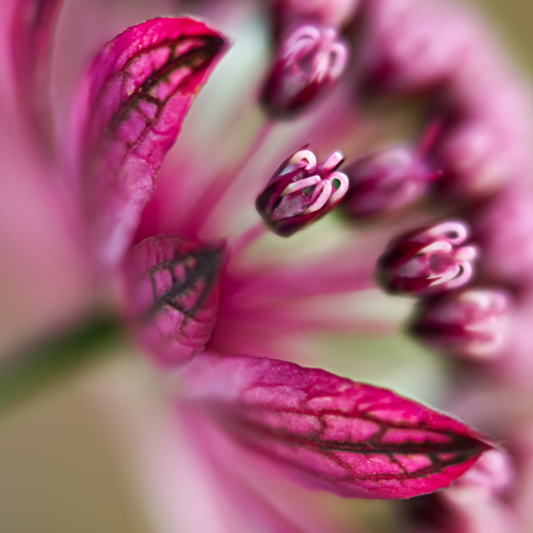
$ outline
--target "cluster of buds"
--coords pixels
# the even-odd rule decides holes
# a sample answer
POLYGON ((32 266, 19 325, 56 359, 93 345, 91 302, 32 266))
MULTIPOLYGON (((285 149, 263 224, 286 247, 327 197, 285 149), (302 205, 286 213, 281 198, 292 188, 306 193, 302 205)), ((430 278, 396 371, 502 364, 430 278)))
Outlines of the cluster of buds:
POLYGON ((313 152, 304 147, 287 159, 269 181, 266 187, 256 200, 256 208, 269 228, 279 236, 288 237, 330 212, 342 200, 348 189, 349 185, 347 176, 337 170, 343 161, 343 155, 339 152, 334 152, 322 163, 318 165, 316 157, 313 152))
POLYGON ((418 296, 426 296, 444 292, 461 287, 468 283, 473 275, 473 264, 478 254, 476 246, 466 244, 469 237, 469 228, 465 223, 457 221, 450 221, 413 231, 402 235, 393 241, 378 261, 378 280, 384 289, 391 293, 418 296))

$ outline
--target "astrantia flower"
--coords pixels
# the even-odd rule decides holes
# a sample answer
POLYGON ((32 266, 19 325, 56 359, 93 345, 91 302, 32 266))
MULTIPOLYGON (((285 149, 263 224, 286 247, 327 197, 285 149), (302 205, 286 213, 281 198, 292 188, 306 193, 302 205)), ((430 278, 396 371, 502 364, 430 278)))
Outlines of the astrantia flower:
MULTIPOLYGON (((131 26, 104 44, 83 75, 70 105, 50 106, 44 92, 48 86, 46 62, 59 4, 54 1, 14 0, 11 43, 20 118, 27 127, 27 144, 57 177, 57 191, 66 197, 64 209, 73 213, 76 241, 84 252, 97 288, 122 296, 113 303, 133 335, 172 384, 174 402, 203 455, 234 503, 256 505, 270 530, 294 530, 292 523, 255 492, 246 466, 253 464, 258 476, 285 477, 305 487, 353 498, 404 499, 447 487, 484 457, 463 486, 495 484, 487 498, 500 498, 498 471, 492 476, 491 461, 510 472, 515 464, 492 440, 462 422, 384 388, 352 380, 309 365, 293 342, 296 336, 367 330, 369 323, 346 308, 345 294, 356 303, 365 289, 374 289, 373 273, 379 256, 377 275, 388 291, 422 297, 447 294, 473 281, 478 248, 470 243, 468 224, 452 220, 413 229, 411 219, 373 229, 361 236, 339 221, 316 227, 346 196, 350 178, 338 169, 345 156, 355 156, 352 144, 358 125, 352 118, 354 88, 346 75, 350 23, 357 16, 365 27, 357 84, 381 88, 380 94, 392 95, 440 90, 456 72, 451 66, 463 48, 479 37, 467 20, 458 39, 446 43, 432 42, 430 33, 418 35, 419 21, 430 20, 437 2, 419 16, 416 1, 404 3, 405 14, 384 0, 367 10, 357 2, 317 3, 313 10, 293 1, 276 2, 277 25, 272 34, 276 51, 262 69, 246 58, 236 30, 236 73, 224 58, 230 40, 215 26, 242 29, 239 17, 258 14, 249 4, 201 2, 204 18, 159 16, 131 26), (414 43, 430 39, 429 55, 438 59, 434 70, 426 56, 414 68, 406 59, 419 53, 414 43), (197 102, 176 151, 169 152, 199 91, 207 84, 211 93, 197 102), (402 30, 412 39, 400 55, 393 43, 402 41, 402 30), (287 246, 271 239, 267 229, 289 239, 287 246), (276 122, 281 117, 302 117, 289 125, 276 122), (51 123, 67 132, 53 137, 51 123), (309 245, 297 238, 309 231, 309 245), (400 17, 406 24, 390 24, 400 17), (489 474, 481 475, 486 462, 489 474)), ((419 199, 431 179, 446 184, 456 179, 449 166, 439 168, 441 152, 454 159, 454 151, 439 152, 440 136, 450 135, 447 105, 437 106, 438 139, 429 147, 413 149, 401 165, 400 186, 382 194, 372 214, 388 214, 419 199)), ((378 164, 359 191, 383 190, 387 165, 378 164)), ((455 314, 465 338, 480 321, 455 314)), ((451 97, 467 107, 471 97, 450 81, 451 97)), ((438 316, 436 299, 426 301, 426 316, 438 316)), ((392 326, 386 316, 373 324, 381 333, 392 326)), ((68 53, 62 48, 52 63, 58 69, 68 53)), ((482 340, 495 335, 491 321, 482 340)), ((451 346, 467 347, 470 337, 451 346)), ((456 484, 449 500, 462 493, 456 484)), ((467 189, 476 201, 478 187, 467 189)), ((452 9, 446 16, 463 18, 452 9)), ((486 128, 502 126, 487 120, 486 128)), ((328 353, 319 362, 327 368, 328 353)))

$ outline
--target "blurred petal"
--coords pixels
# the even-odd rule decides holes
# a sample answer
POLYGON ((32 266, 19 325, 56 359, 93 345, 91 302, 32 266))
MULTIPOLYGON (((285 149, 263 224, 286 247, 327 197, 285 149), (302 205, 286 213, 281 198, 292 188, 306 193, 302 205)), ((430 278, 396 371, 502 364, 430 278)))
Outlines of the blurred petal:
POLYGON ((219 298, 219 272, 221 267, 224 245, 220 243, 205 244, 164 236, 146 239, 134 248, 126 259, 125 270, 126 312, 134 326, 134 332, 141 344, 151 352, 159 363, 166 365, 175 365, 185 362, 203 349, 217 318, 219 298))
POLYGON ((195 96, 208 77, 226 42, 222 35, 207 27, 204 23, 188 18, 156 18, 130 28, 110 42, 94 60, 84 81, 77 110, 79 123, 81 127, 79 153, 83 184, 83 196, 88 216, 95 224, 95 237, 98 249, 105 263, 112 264, 119 260, 135 231, 140 215, 154 188, 154 178, 166 153, 175 141, 187 112, 195 96))
POLYGON ((17 4, 13 21, 11 38, 13 63, 17 88, 17 94, 20 100, 22 111, 26 113, 30 121, 37 126, 41 138, 46 142, 51 138, 48 131, 49 114, 47 85, 51 51, 52 36, 62 4, 62 0, 20 0, 17 4))
POLYGON ((491 447, 486 438, 458 421, 384 389, 353 382, 318 369, 308 369, 280 360, 202 355, 184 371, 191 386, 190 397, 211 412, 238 441, 282 466, 306 486, 324 489, 347 497, 391 499, 417 496, 445 487, 475 464, 481 453, 491 447))

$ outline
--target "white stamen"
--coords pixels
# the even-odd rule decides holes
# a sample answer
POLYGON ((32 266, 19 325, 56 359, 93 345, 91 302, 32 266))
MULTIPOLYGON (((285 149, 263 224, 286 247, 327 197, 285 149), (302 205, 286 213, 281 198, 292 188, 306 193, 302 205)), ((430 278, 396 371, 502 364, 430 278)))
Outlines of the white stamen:
POLYGON ((461 274, 462 270, 460 265, 455 265, 454 267, 443 273, 439 274, 435 274, 431 275, 426 278, 428 280, 436 280, 429 284, 430 286, 434 286, 446 283, 458 277, 462 278, 461 274))
POLYGON ((436 241, 421 249, 416 255, 421 255, 431 253, 447 253, 451 252, 453 248, 451 244, 445 241, 436 241))
POLYGON ((338 188, 334 191, 329 200, 330 204, 335 204, 341 200, 344 196, 348 190, 349 186, 349 182, 348 178, 344 173, 338 172, 333 172, 328 178, 333 184, 333 180, 338 180, 340 184, 338 188))
POLYGON ((321 180, 320 176, 316 175, 294 182, 288 185, 283 191, 280 196, 281 197, 303 189, 307 187, 313 186, 318 184, 321 180))
POLYGON ((305 210, 302 214, 308 214, 320 210, 328 201, 331 195, 332 189, 332 183, 328 180, 322 180, 318 187, 322 186, 322 189, 319 195, 313 204, 305 210))
POLYGON ((309 25, 298 28, 294 33, 293 32, 285 42, 284 48, 288 49, 293 47, 295 45, 301 40, 305 40, 309 39, 315 42, 319 40, 321 35, 319 30, 316 27, 309 25))
POLYGON ((329 54, 321 51, 316 54, 313 60, 312 79, 320 82, 328 73, 329 65, 329 54))
POLYGON ((328 171, 336 167, 343 160, 343 156, 341 152, 337 151, 336 151, 329 156, 323 164, 322 167, 323 165, 324 170, 328 171))
POLYGON ((467 261, 472 261, 476 258, 478 254, 478 249, 474 246, 466 246, 458 249, 454 257, 457 259, 467 261))
POLYGON ((467 227, 463 223, 456 221, 449 221, 438 225, 428 230, 428 234, 432 236, 440 237, 444 236, 450 244, 460 244, 468 238, 469 234, 467 227))
POLYGON ((447 289, 452 289, 463 285, 469 281, 473 274, 473 269, 471 264, 467 261, 461 261, 457 266, 461 271, 454 277, 452 279, 448 285, 447 289))
POLYGON ((329 70, 329 74, 330 78, 334 80, 340 77, 344 71, 348 61, 348 49, 344 44, 340 42, 336 42, 331 46, 330 51, 330 55, 331 65, 329 70))
POLYGON ((309 150, 300 150, 291 157, 288 162, 289 165, 297 165, 306 159, 307 163, 303 168, 310 170, 315 168, 317 164, 317 159, 313 152, 309 150))

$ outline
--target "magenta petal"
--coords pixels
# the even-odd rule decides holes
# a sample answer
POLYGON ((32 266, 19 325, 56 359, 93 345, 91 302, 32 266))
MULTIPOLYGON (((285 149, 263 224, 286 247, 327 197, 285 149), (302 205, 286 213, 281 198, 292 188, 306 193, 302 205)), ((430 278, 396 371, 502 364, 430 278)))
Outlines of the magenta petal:
POLYGON ((157 362, 165 366, 174 366, 185 363, 203 348, 209 337, 217 317, 219 298, 219 271, 221 267, 224 245, 220 243, 206 244, 161 235, 143 240, 126 256, 124 274, 126 314, 140 343, 153 355, 157 362))
POLYGON ((445 487, 471 467, 484 451, 492 447, 487 438, 457 420, 381 388, 350 381, 319 369, 302 368, 295 364, 277 360, 247 357, 225 357, 203 354, 184 370, 190 384, 190 398, 209 411, 240 443, 273 461, 309 487, 328 490, 343 496, 380 499, 407 498, 431 492, 445 487))
POLYGON ((48 96, 47 84, 53 32, 63 0, 18 0, 15 11, 11 31, 12 54, 17 94, 21 104, 21 108, 45 143, 50 143, 48 96))
POLYGON ((88 216, 94 225, 96 245, 106 263, 113 264, 122 256, 137 226, 141 212, 153 192, 155 176, 166 153, 175 141, 187 112, 194 98, 209 76, 226 44, 224 37, 201 22, 188 18, 156 18, 129 28, 105 46, 93 62, 85 79, 78 110, 81 129, 79 154, 83 184, 82 192, 88 216))

